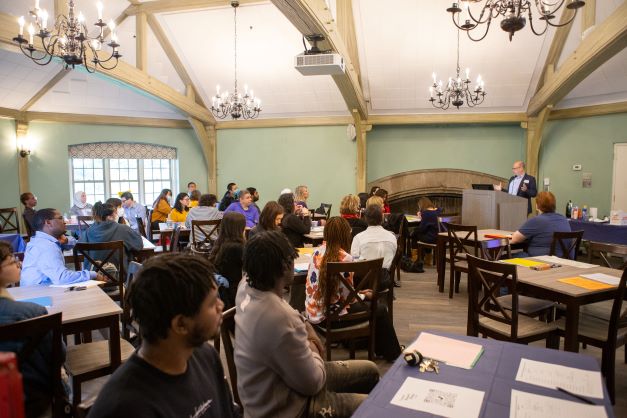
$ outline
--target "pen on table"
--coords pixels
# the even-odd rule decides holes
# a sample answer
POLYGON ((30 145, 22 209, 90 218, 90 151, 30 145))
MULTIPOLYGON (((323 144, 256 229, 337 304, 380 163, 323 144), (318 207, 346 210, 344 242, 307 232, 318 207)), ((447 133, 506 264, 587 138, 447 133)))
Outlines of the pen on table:
POLYGON ((595 405, 595 403, 588 399, 582 396, 576 394, 565 389, 560 387, 556 387, 557 390, 561 392, 571 396, 586 403, 591 405, 595 405))

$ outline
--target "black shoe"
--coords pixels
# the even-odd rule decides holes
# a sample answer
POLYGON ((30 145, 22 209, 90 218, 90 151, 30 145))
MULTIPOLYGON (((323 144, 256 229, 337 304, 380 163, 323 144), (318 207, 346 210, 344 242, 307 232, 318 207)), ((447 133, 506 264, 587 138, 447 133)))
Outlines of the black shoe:
POLYGON ((423 265, 424 265, 422 261, 416 261, 412 266, 411 272, 418 273, 423 273, 426 271, 423 269, 423 265))
POLYGON ((401 287, 401 283, 396 281, 393 283, 393 286, 399 288, 401 287))

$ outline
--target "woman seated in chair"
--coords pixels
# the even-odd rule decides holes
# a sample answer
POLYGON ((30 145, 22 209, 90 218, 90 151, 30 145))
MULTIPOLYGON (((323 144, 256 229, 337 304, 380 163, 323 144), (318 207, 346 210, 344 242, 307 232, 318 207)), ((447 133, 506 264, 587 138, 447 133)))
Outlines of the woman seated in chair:
MULTIPOLYGON (((20 371, 23 377, 25 412, 27 418, 41 416, 50 407, 53 391, 50 385, 50 369, 48 365, 52 350, 52 339, 49 335, 33 353, 30 358, 20 364, 20 371)), ((20 281, 20 261, 14 257, 10 244, 4 241, 0 241, 0 326, 41 316, 48 313, 44 307, 34 303, 15 301, 5 289, 9 286, 20 281)), ((18 352, 21 348, 22 343, 17 341, 2 341, 0 345, 0 351, 11 352, 18 352)), ((61 354, 65 359, 65 346, 61 354)))
MULTIPOLYGON (((131 251, 140 251, 143 247, 143 241, 141 235, 126 225, 118 223, 119 218, 117 210, 111 204, 98 201, 94 205, 93 210, 95 223, 83 233, 78 242, 93 243, 101 243, 115 241, 123 241, 125 251, 124 268, 132 257, 131 251)), ((107 256, 108 251, 94 251, 89 255, 96 260, 102 259, 107 256)), ((118 266, 120 261, 115 254, 108 261, 118 266)), ((86 267, 88 265, 86 260, 86 267)))
POLYGON ((125 214, 124 209, 122 204, 122 200, 118 198, 113 197, 108 199, 104 202, 107 204, 111 204, 113 206, 117 213, 118 219, 118 223, 130 226, 130 225, 129 221, 125 218, 125 214))
MULTIPOLYGON (((305 303, 307 319, 313 324, 321 324, 325 319, 325 293, 328 287, 334 288, 332 303, 342 303, 348 296, 348 290, 337 277, 327 277, 326 272, 327 262, 352 262, 354 258, 344 249, 350 249, 351 241, 351 228, 347 221, 340 217, 331 217, 324 229, 324 243, 314 251, 309 266, 306 281, 306 299, 305 303)), ((378 304, 376 315, 375 344, 375 353, 383 357, 388 361, 393 361, 400 355, 401 349, 394 328, 384 304, 378 304)), ((339 316, 365 309, 361 304, 355 304, 347 307, 339 316)), ((354 321, 343 321, 341 319, 332 325, 336 328, 343 328, 354 325, 354 321)), ((372 298, 372 290, 365 290, 360 292, 362 298, 368 300, 372 298)), ((353 279, 351 272, 346 278, 351 284, 353 279)))
MULTIPOLYGON (((528 246, 526 252, 518 256, 527 256, 531 257, 545 255, 549 255, 554 232, 571 232, 570 224, 565 216, 555 213, 556 205, 556 200, 554 195, 550 192, 538 192, 536 199, 536 207, 539 215, 529 219, 512 235, 511 244, 526 242, 528 246)), ((558 257, 569 256, 562 254, 562 250, 559 246, 555 249, 558 257)))
POLYGON ((172 193, 170 189, 163 189, 153 203, 152 208, 152 212, 150 221, 152 230, 159 230, 159 223, 163 223, 166 222, 168 216, 172 209, 171 210, 170 204, 172 196, 172 193))
POLYGON ((74 205, 70 209, 71 215, 76 216, 92 216, 92 205, 87 202, 87 194, 83 191, 78 191, 74 193, 74 199, 73 197, 74 205))
POLYGON ((342 199, 340 206, 340 216, 348 221, 352 231, 351 234, 352 238, 357 234, 366 230, 368 226, 366 222, 361 218, 360 211, 360 199, 357 195, 349 194, 342 199))
POLYGON ((249 231, 248 239, 250 240, 257 233, 264 231, 276 230, 281 231, 281 225, 284 215, 284 208, 275 201, 268 201, 261 212, 259 219, 259 223, 249 231))
MULTIPOLYGON (((417 248, 418 242, 421 242, 431 244, 436 244, 437 238, 439 231, 439 223, 438 218, 441 214, 441 209, 437 208, 428 197, 423 197, 418 200, 418 210, 417 215, 420 220, 420 225, 412 231, 411 236, 412 248, 417 248)), ((416 261, 418 269, 422 269, 423 263, 423 259, 416 261)), ((426 247, 425 252, 429 252, 432 250, 426 247)))
POLYGON ((225 212, 220 225, 220 230, 218 238, 213 247, 208 260, 214 265, 216 272, 216 280, 220 286, 219 289, 220 296, 225 306, 225 311, 235 305, 235 299, 237 288, 242 277, 243 253, 245 242, 244 232, 246 225, 246 219, 241 213, 235 212, 225 212))
POLYGON ((309 233, 311 229, 311 215, 308 209, 296 204, 293 193, 281 194, 277 202, 284 208, 284 215, 282 221, 282 231, 295 248, 299 248, 304 246, 304 235, 309 233))
POLYGON ((189 207, 190 199, 187 193, 179 193, 176 198, 174 206, 168 216, 168 220, 174 222, 185 222, 189 211, 189 207))

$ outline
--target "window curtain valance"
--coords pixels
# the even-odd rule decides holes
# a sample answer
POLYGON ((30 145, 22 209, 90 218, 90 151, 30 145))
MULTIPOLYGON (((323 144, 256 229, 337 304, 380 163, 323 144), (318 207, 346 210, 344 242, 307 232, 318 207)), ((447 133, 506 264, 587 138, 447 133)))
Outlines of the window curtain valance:
POLYGON ((167 159, 174 160, 178 157, 176 148, 166 146, 142 143, 110 142, 100 142, 96 143, 91 143, 72 145, 68 146, 69 158, 101 158, 106 159, 110 158, 129 159, 127 158, 135 159, 139 158, 144 159, 167 159))

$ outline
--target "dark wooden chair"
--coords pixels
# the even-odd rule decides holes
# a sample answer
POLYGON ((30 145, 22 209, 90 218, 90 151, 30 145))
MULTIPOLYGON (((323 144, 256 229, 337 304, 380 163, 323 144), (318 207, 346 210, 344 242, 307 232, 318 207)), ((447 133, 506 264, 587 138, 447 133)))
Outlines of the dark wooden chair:
POLYGON ((17 208, 13 207, 14 208, 4 208, 0 209, 0 233, 9 233, 13 232, 15 233, 19 233, 19 225, 17 213, 17 208))
MULTIPOLYGON (((417 260, 424 260, 423 253, 424 249, 430 249, 432 253, 431 261, 432 259, 432 265, 435 265, 437 257, 437 243, 429 243, 421 241, 416 241, 417 256, 417 260)), ((446 232, 443 225, 440 217, 438 217, 438 233, 446 232)))
MULTIPOLYGON (((126 325, 123 330, 123 338, 131 342, 131 332, 135 333, 135 335, 138 335, 138 328, 132 323, 129 306, 125 302, 122 316, 123 314, 123 318, 122 323, 126 325)), ((125 286, 126 289, 129 289, 132 282, 134 278, 137 274, 142 268, 142 264, 134 261, 130 261, 128 265, 125 286)))
MULTIPOLYGON (((331 212, 332 204, 325 203, 321 203, 320 206, 315 212, 316 215, 323 215, 322 218, 328 221, 331 215, 331 212)), ((319 219, 319 217, 318 216, 314 216, 314 218, 319 219)))
MULTIPOLYGON (((620 280, 610 312, 609 321, 598 317, 593 314, 588 314, 586 310, 582 310, 582 314, 579 321, 578 336, 579 341, 602 349, 602 360, 601 371, 604 376, 612 404, 615 402, 615 363, 616 349, 627 344, 627 313, 623 309, 623 301, 625 297, 625 290, 627 279, 627 269, 625 269, 620 280)), ((565 330, 565 319, 563 318, 557 321, 560 334, 564 336, 565 330)), ((625 361, 627 364, 627 350, 625 353, 625 361)))
POLYGON ((218 337, 214 341, 214 346, 219 353, 221 345, 224 346, 225 355, 231 388, 234 399, 237 404, 242 406, 237 389, 237 372, 234 359, 234 343, 233 345, 235 326, 235 321, 236 307, 233 307, 222 313, 222 323, 218 337))
POLYGON ((556 324, 543 322, 523 315, 519 315, 518 306, 517 275, 517 266, 483 259, 468 254, 467 261, 468 265, 469 293, 467 334, 471 336, 482 336, 510 342, 526 344, 530 342, 545 339, 547 348, 559 349, 559 337, 556 324), (502 288, 507 288, 511 295, 511 309, 506 309, 499 300, 502 288))
POLYGON ((172 236, 170 243, 169 252, 179 252, 180 250, 179 243, 181 235, 181 230, 180 226, 177 224, 173 227, 172 236))
POLYGON ((588 244, 588 262, 592 263, 595 254, 598 254, 605 266, 612 268, 618 268, 623 269, 627 268, 627 261, 623 261, 627 258, 627 245, 612 244, 590 241, 588 244), (620 255, 622 258, 619 265, 615 265, 611 262, 612 258, 612 255, 620 255))
POLYGON ((214 243, 218 236, 221 219, 217 219, 213 220, 192 220, 191 225, 191 237, 190 248, 193 254, 208 255, 211 251, 214 243))
POLYGON ((90 227, 94 220, 93 216, 77 216, 79 235, 86 231, 90 227))
POLYGON ((368 337, 368 360, 374 360, 374 338, 376 322, 375 318, 379 293, 378 286, 382 271, 383 258, 373 260, 350 262, 327 262, 327 273, 329 277, 335 275, 343 286, 348 290, 349 296, 339 304, 331 303, 334 291, 329 285, 324 296, 325 320, 314 328, 325 337, 326 355, 327 360, 331 361, 331 347, 334 342, 349 340, 350 359, 355 359, 355 339, 368 337), (355 323, 355 325, 335 329, 334 324, 339 318, 345 306, 352 305, 363 305, 363 311, 353 313, 349 310, 347 314, 341 316, 343 322, 350 321, 355 323), (371 289, 373 294, 371 301, 362 301, 358 294, 360 290, 371 289), (351 284, 343 273, 354 273, 356 285, 351 284))
POLYGON ((52 418, 59 418, 64 416, 65 398, 61 377, 62 357, 62 334, 61 330, 62 320, 62 315, 60 312, 54 314, 46 315, 5 325, 0 326, 0 341, 22 341, 23 343, 16 355, 20 369, 24 363, 28 361, 49 334, 51 337, 51 353, 45 353, 44 356, 47 360, 47 364, 49 368, 49 386, 52 390, 52 418))
POLYGON ((137 229, 141 236, 148 239, 147 231, 146 226, 142 218, 140 217, 136 217, 137 227, 137 229))
POLYGON ((576 260, 578 255, 584 231, 560 232, 554 232, 549 254, 550 256, 557 255, 555 250, 559 247, 563 258, 566 258, 576 260))
POLYGON ((458 294, 461 277, 461 273, 468 273, 468 266, 465 260, 470 253, 468 247, 472 248, 472 253, 475 257, 479 257, 480 246, 477 233, 477 226, 473 226, 449 223, 443 223, 448 235, 448 244, 449 254, 445 261, 449 263, 450 271, 449 299, 453 297, 453 289, 458 294))

